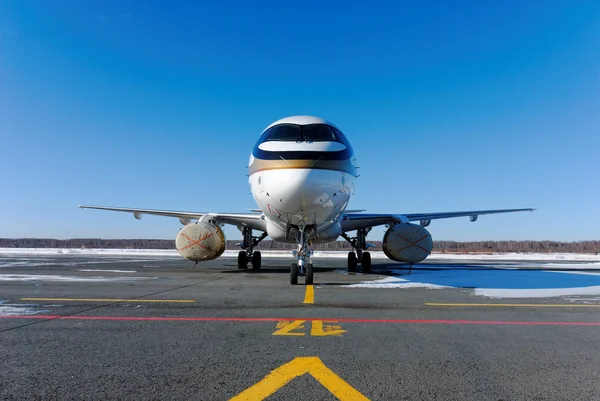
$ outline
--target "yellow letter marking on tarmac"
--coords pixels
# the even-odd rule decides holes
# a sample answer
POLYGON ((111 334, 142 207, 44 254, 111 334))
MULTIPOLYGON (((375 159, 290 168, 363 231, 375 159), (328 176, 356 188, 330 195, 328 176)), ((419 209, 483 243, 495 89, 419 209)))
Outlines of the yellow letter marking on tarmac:
POLYGON ((343 401, 349 401, 353 400, 362 401, 368 401, 370 400, 343 380, 331 370, 317 357, 298 357, 293 360, 272 371, 261 381, 231 399, 230 401, 263 400, 271 395, 295 378, 303 375, 307 373, 311 375, 336 397, 343 401))
MULTIPOLYGON (((311 336, 340 336, 347 331, 342 329, 341 330, 341 326, 336 326, 323 323, 325 322, 320 320, 316 320, 312 322, 311 336)), ((336 323, 335 321, 331 321, 328 323, 336 323)))
MULTIPOLYGON (((340 336, 347 331, 340 328, 341 326, 326 324, 327 323, 336 323, 336 321, 329 321, 315 320, 311 322, 311 327, 310 336, 340 336)), ((305 336, 305 332, 293 331, 296 330, 302 330, 305 328, 304 324, 306 320, 296 320, 292 321, 281 321, 277 323, 276 330, 272 335, 279 336, 305 336)))
POLYGON ((283 336, 303 336, 306 334, 299 332, 292 332, 293 330, 297 330, 304 329, 304 320, 297 320, 293 321, 279 321, 276 327, 277 329, 272 335, 283 336))

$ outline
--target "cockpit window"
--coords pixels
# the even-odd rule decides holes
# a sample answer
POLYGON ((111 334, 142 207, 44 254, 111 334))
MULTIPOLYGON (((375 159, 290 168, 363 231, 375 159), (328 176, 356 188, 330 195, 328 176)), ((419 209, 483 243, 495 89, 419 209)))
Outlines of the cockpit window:
POLYGON ((303 136, 304 140, 308 142, 327 141, 337 141, 337 140, 330 126, 322 124, 315 124, 313 125, 308 125, 303 127, 303 136))
POLYGON ((261 137, 260 142, 265 141, 276 141, 315 142, 330 141, 344 143, 347 147, 348 145, 347 141, 342 133, 333 127, 325 124, 298 125, 292 124, 282 124, 269 128, 261 137))
POLYGON ((267 141, 301 141, 301 127, 297 125, 287 124, 272 127, 269 131, 267 141))
POLYGON ((343 133, 336 128, 335 127, 331 127, 332 131, 333 131, 337 141, 342 143, 346 145, 348 148, 352 148, 351 147, 349 142, 343 133))

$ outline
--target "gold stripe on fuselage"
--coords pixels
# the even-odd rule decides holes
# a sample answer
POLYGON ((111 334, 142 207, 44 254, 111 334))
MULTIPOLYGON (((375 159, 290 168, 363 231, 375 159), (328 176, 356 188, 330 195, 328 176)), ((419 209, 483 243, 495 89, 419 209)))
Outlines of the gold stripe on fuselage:
POLYGON ((296 159, 292 160, 283 159, 277 160, 264 160, 255 158, 249 168, 249 175, 262 171, 277 169, 318 169, 340 171, 351 175, 356 176, 356 169, 350 159, 338 160, 316 160, 304 159, 300 160, 296 159))

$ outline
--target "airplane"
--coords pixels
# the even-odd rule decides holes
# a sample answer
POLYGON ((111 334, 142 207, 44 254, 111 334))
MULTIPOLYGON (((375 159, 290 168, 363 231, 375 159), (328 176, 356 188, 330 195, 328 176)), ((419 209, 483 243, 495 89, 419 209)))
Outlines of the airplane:
POLYGON ((389 259, 410 264, 421 262, 430 255, 433 246, 432 237, 425 228, 435 219, 469 217, 472 223, 481 215, 529 211, 533 208, 406 214, 368 214, 361 210, 346 210, 355 186, 359 167, 351 144, 338 127, 323 119, 310 116, 292 116, 275 121, 264 130, 251 152, 248 167, 249 185, 258 208, 242 214, 192 212, 79 205, 80 208, 107 210, 132 213, 137 220, 146 214, 174 217, 178 218, 183 226, 176 237, 176 247, 182 257, 197 262, 216 259, 224 253, 226 241, 221 227, 228 224, 236 226, 242 234, 237 262, 238 269, 247 269, 250 262, 254 270, 261 269, 261 252, 254 249, 268 235, 273 241, 297 245, 292 253, 295 260, 290 269, 290 284, 297 285, 299 276, 305 276, 305 284, 313 284, 314 277, 312 244, 334 242, 340 237, 349 242, 353 250, 347 254, 347 272, 356 272, 359 263, 364 273, 370 272, 372 263, 366 236, 373 227, 383 225, 387 227, 382 243, 383 251, 389 259))

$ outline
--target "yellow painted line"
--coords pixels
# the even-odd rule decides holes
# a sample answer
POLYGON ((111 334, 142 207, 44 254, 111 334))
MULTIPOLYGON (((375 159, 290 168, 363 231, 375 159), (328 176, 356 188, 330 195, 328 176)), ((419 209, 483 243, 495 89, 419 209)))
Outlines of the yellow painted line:
POLYGON ((314 304, 314 286, 312 285, 306 285, 306 289, 305 296, 303 303, 306 304, 314 304))
POLYGON ((193 300, 171 300, 149 299, 131 299, 109 298, 20 298, 20 300, 25 301, 74 301, 97 302, 136 302, 159 303, 193 303, 197 301, 193 300))
POLYGON ((312 376, 336 397, 342 401, 368 401, 370 400, 338 376, 330 369, 317 357, 298 357, 274 370, 260 381, 236 396, 230 399, 230 401, 247 401, 264 400, 295 378, 303 375, 307 373, 312 376))
POLYGON ((506 304, 496 303, 425 303, 425 305, 430 306, 460 307, 587 307, 596 308, 600 307, 600 304, 516 304, 510 303, 506 304))

